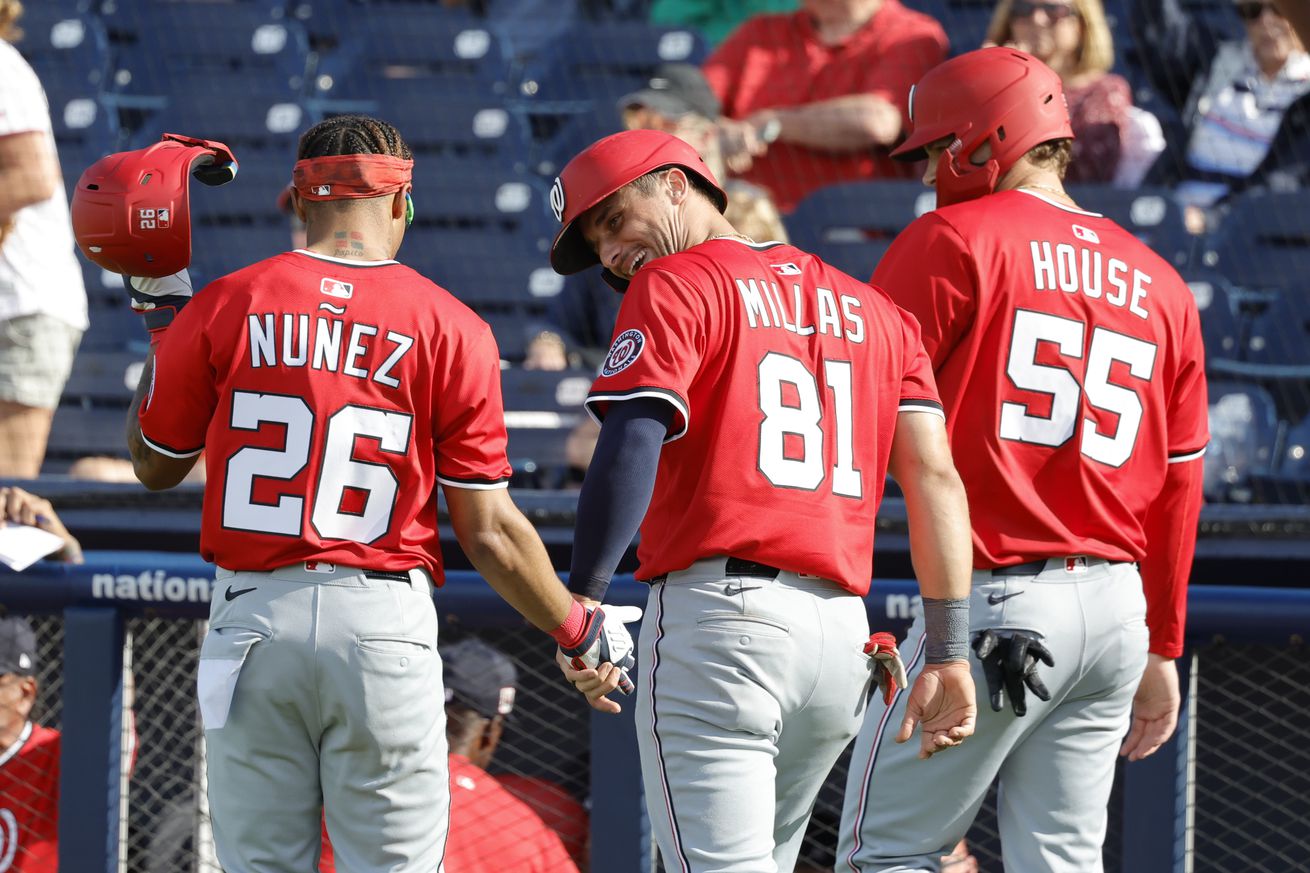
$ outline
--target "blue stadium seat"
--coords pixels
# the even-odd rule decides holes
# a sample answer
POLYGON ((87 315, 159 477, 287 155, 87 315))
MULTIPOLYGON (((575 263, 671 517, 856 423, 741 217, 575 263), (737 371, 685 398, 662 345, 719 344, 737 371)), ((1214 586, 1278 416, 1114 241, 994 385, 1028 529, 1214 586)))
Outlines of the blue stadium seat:
POLYGON ((197 291, 211 281, 273 255, 290 250, 291 244, 285 226, 213 225, 193 228, 193 256, 190 271, 197 291))
POLYGON ((515 367, 502 371, 502 386, 505 409, 519 411, 545 411, 559 413, 577 413, 582 411, 582 405, 596 374, 589 370, 571 370, 557 371, 529 370, 515 367))
POLYGON ((685 28, 657 27, 641 21, 579 22, 528 68, 520 87, 520 96, 535 103, 550 102, 581 103, 584 109, 597 102, 612 102, 625 93, 645 86, 659 64, 673 62, 701 64, 708 53, 708 46, 698 32, 685 28))
POLYGON ((293 91, 253 73, 230 73, 220 77, 183 74, 173 77, 162 94, 163 100, 158 107, 143 116, 129 139, 130 148, 139 148, 153 144, 165 132, 182 133, 221 141, 233 147, 239 161, 243 161, 243 150, 280 151, 293 158, 299 135, 318 119, 293 91))
POLYGON ((868 280, 881 257, 899 232, 919 216, 935 207, 935 194, 919 182, 907 181, 870 181, 842 183, 825 187, 809 194, 785 220, 792 242, 798 247, 816 254, 826 262, 862 281, 868 280))
POLYGON ((996 4, 991 0, 938 0, 940 7, 940 13, 930 13, 941 23, 947 34, 952 55, 958 55, 981 47, 996 4))
POLYGON ((257 81, 295 95, 304 90, 310 57, 307 37, 299 23, 284 16, 274 17, 265 3, 187 3, 158 0, 139 0, 115 6, 103 14, 115 40, 113 81, 110 86, 118 106, 161 106, 163 96, 177 92, 175 81, 179 76, 209 80, 211 87, 191 90, 213 95, 216 100, 239 100, 242 94, 231 75, 241 75, 246 82, 257 81))
POLYGON ((1168 189, 1150 188, 1121 189, 1106 185, 1068 185, 1068 193, 1082 209, 1104 215, 1123 227, 1179 269, 1187 267, 1193 261, 1193 254, 1200 246, 1199 238, 1187 232, 1181 207, 1168 189))
POLYGON ((1270 291, 1287 290, 1303 296, 1310 287, 1310 218, 1310 199, 1301 192, 1266 193, 1251 192, 1237 197, 1229 213, 1207 243, 1204 264, 1221 272, 1235 283, 1248 289, 1270 291))
POLYGON ((1251 476, 1269 473, 1278 434, 1278 422, 1273 398, 1265 388, 1237 382, 1218 381, 1209 383, 1209 424, 1211 440, 1204 458, 1204 491, 1207 499, 1249 502, 1251 497, 1250 484, 1251 476))
POLYGON ((615 102, 621 94, 613 100, 598 103, 591 111, 570 116, 558 116, 554 125, 543 124, 547 117, 538 116, 537 127, 542 134, 541 141, 533 150, 531 164, 534 172, 546 179, 555 177, 571 159, 597 140, 624 129, 625 125, 615 102))
POLYGON ((1200 316, 1202 334, 1208 360, 1225 359, 1238 360, 1242 355, 1243 331, 1227 279, 1219 274, 1207 271, 1195 271, 1182 274, 1196 300, 1200 316))
POLYGON ((1273 299, 1268 308, 1254 320, 1248 341, 1246 359, 1253 363, 1307 368, 1306 376, 1310 376, 1310 298, 1305 297, 1303 288, 1285 292, 1273 299))
POLYGON ((422 98, 488 97, 506 92, 509 70, 495 35, 485 22, 466 13, 386 6, 368 9, 368 14, 350 21, 349 29, 339 33, 340 44, 321 58, 314 82, 314 96, 328 109, 372 110, 384 99, 422 98))
POLYGON ((47 93, 63 96, 67 92, 97 94, 104 86, 110 58, 107 32, 99 18, 84 13, 71 4, 45 2, 25 4, 20 24, 25 36, 15 45, 37 72, 47 93))
POLYGON ((96 349, 80 349, 74 360, 70 376, 63 389, 62 396, 65 401, 120 404, 125 406, 130 402, 142 372, 144 356, 140 351, 123 348, 110 350, 96 349))
POLYGON ((1310 417, 1307 417, 1289 429, 1285 436, 1283 449, 1277 471, 1280 478, 1310 486, 1310 417))
POLYGON ((543 240, 509 233, 479 229, 442 228, 426 229, 414 228, 408 236, 398 258, 479 311, 494 310, 523 313, 544 309, 546 299, 559 293, 564 281, 549 266, 543 240))
POLYGON ((463 94, 449 96, 406 92, 384 86, 372 110, 380 117, 395 120, 416 156, 416 167, 433 159, 458 159, 481 158, 502 164, 527 162, 526 136, 519 116, 509 111, 500 97, 463 94))
POLYGON ((543 238, 551 236, 556 228, 545 202, 545 197, 535 178, 517 173, 492 161, 472 159, 416 159, 413 178, 416 224, 420 228, 433 225, 461 227, 479 227, 495 232, 543 238))

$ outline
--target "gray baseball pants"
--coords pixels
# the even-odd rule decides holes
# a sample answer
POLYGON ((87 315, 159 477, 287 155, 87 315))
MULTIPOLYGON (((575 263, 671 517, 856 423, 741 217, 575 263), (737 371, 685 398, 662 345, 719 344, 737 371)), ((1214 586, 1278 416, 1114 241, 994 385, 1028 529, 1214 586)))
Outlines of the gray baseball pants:
POLYGON ((413 569, 405 580, 371 578, 355 567, 300 564, 264 573, 217 570, 209 630, 201 649, 198 690, 207 746, 208 794, 218 858, 227 873, 311 873, 317 871, 321 840, 320 813, 324 811, 338 869, 355 873, 440 873, 450 812, 442 669, 437 651, 437 619, 427 574, 413 569))
POLYGON ((648 814, 665 868, 670 873, 792 873, 817 793, 834 763, 860 726, 872 673, 862 647, 869 633, 863 600, 829 581, 781 571, 775 578, 725 575, 725 558, 702 560, 652 586, 639 640, 636 725, 648 814))
MULTIPOLYGON (((847 782, 835 873, 904 873, 940 870, 939 860, 967 833, 993 779, 1000 778, 998 813, 1005 869, 1025 873, 1099 873, 1117 749, 1127 731, 1132 700, 1146 663, 1148 640, 1142 582, 1134 565, 1089 559, 1067 563, 1063 558, 1049 560, 1038 575, 1015 575, 1000 571, 975 571, 970 606, 971 634, 987 629, 1035 631, 1054 656, 1055 666, 1038 668, 1053 698, 1045 703, 1028 691, 1026 716, 1015 717, 1008 701, 1000 714, 992 711, 980 662, 973 657, 973 676, 979 693, 976 733, 959 747, 944 750, 925 761, 917 760, 918 739, 899 745, 892 740, 904 716, 907 693, 898 693, 889 709, 878 697, 871 705, 855 746, 847 782)), ((923 667, 924 623, 918 618, 900 648, 912 684, 923 667)))

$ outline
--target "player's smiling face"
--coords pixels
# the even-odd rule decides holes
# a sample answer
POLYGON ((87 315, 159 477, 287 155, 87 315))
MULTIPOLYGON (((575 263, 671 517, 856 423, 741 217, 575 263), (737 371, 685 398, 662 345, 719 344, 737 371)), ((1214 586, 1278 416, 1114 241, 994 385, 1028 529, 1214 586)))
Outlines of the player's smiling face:
POLYGON ((602 265, 621 278, 631 279, 641 267, 657 258, 680 251, 678 229, 682 224, 677 206, 668 186, 669 173, 657 178, 653 193, 646 193, 633 184, 626 185, 591 209, 580 218, 582 233, 587 242, 596 252, 602 265))

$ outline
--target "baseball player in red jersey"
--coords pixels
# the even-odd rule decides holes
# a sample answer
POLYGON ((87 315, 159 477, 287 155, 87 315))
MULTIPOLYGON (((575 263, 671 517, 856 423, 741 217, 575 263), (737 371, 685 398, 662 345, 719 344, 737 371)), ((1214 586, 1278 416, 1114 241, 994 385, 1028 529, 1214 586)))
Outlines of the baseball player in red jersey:
MULTIPOLYGON (((623 626, 574 602, 555 575, 538 537, 510 500, 497 350, 488 326, 447 292, 393 260, 411 216, 411 153, 393 126, 364 116, 342 116, 314 126, 301 137, 292 202, 308 226, 308 248, 275 256, 215 281, 192 300, 184 275, 129 282, 152 334, 152 351, 129 415, 127 439, 138 478, 152 490, 176 485, 205 450, 207 471, 200 552, 218 568, 210 625, 199 656, 198 695, 207 744, 208 788, 218 859, 228 873, 313 870, 319 853, 322 809, 340 866, 351 871, 440 871, 444 852, 449 798, 441 671, 431 587, 442 583, 435 488, 442 484, 456 537, 476 568, 513 606, 587 664, 610 659, 627 664, 623 626)), ((105 158, 84 173, 74 198, 74 229, 85 252, 131 276, 162 272, 189 256, 189 226, 183 254, 153 237, 162 204, 170 210, 167 242, 187 219, 186 178, 190 167, 232 157, 220 145, 174 137, 149 149, 105 158), (145 209, 154 225, 135 222, 145 209)))
POLYGON ((25 618, 12 616, 0 619, 0 873, 56 873, 58 862, 58 793, 61 736, 58 731, 35 724, 29 717, 37 696, 36 664, 37 652, 35 634, 25 618))
MULTIPOLYGON (((627 286, 610 351, 589 395, 586 408, 604 424, 579 501, 570 589, 587 604, 601 600, 620 557, 641 525, 638 578, 652 587, 638 645, 646 664, 638 680, 637 731, 647 806, 665 869, 682 873, 792 871, 818 789, 860 722, 872 673, 861 647, 869 635, 864 603, 872 571, 874 519, 889 468, 901 484, 909 502, 914 555, 931 622, 929 664, 921 671, 897 739, 908 740, 921 722, 921 757, 958 744, 973 731, 974 691, 967 662, 968 549, 963 491, 951 463, 939 401, 915 321, 880 293, 787 244, 751 242, 723 219, 724 192, 693 148, 666 133, 642 130, 616 134, 594 144, 565 166, 551 197, 562 226, 552 249, 552 266, 564 275, 601 263, 613 285, 627 286)), ((571 670, 564 673, 591 697, 616 687, 613 669, 571 670)))
MULTIPOLYGON (((1208 440, 1204 355, 1194 299, 1171 266, 1111 220, 1080 209, 1061 186, 1073 139, 1059 77, 1037 59, 1009 48, 987 48, 957 57, 927 73, 911 94, 912 134, 896 153, 910 160, 929 158, 925 182, 936 186, 939 207, 904 230, 880 263, 872 281, 918 317, 941 392, 957 465, 970 497, 975 565, 970 618, 976 680, 989 686, 991 707, 981 707, 975 736, 965 748, 922 767, 888 741, 884 726, 897 717, 901 701, 871 707, 856 745, 847 787, 837 870, 858 872, 938 870, 937 859, 965 834, 994 778, 1000 779, 999 819, 1006 869, 1028 872, 1099 870, 1117 747, 1133 761, 1152 753, 1174 730, 1179 699, 1174 659, 1182 652, 1186 589, 1201 501, 1202 456, 1208 440), (875 794, 912 781, 916 786, 888 804, 875 794)), ((902 648, 911 674, 917 671, 923 624, 915 625, 902 648)))

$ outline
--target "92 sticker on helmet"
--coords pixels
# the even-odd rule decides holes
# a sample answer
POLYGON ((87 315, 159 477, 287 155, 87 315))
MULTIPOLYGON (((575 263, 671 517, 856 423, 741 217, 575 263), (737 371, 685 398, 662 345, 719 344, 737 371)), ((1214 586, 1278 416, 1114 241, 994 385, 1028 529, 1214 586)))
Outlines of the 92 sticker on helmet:
POLYGON ((630 329, 625 331, 616 338, 605 360, 601 370, 601 375, 606 377, 615 375, 625 369, 637 360, 645 346, 645 338, 642 332, 636 329, 630 329))

